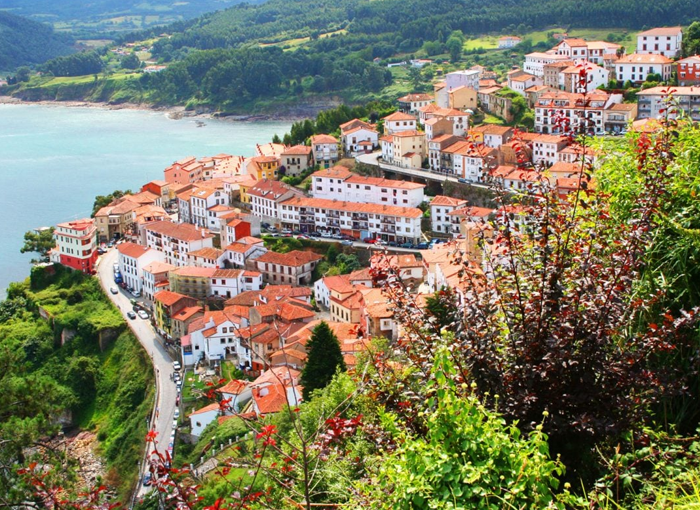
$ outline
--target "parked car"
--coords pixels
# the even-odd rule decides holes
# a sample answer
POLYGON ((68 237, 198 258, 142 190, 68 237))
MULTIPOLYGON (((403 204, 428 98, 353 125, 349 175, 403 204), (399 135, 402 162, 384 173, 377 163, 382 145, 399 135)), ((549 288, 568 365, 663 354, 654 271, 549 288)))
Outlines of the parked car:
POLYGON ((327 238, 325 239, 331 238, 331 234, 327 232, 321 232, 320 234, 322 238, 327 238))
POLYGON ((139 310, 138 312, 138 316, 142 319, 146 320, 149 319, 149 315, 146 311, 142 310, 139 310))
POLYGON ((177 419, 173 419, 172 426, 174 430, 177 429, 178 425, 178 421, 177 419))
POLYGON ((262 222, 261 225, 262 228, 267 229, 271 226, 270 224, 266 222, 262 222))
POLYGON ((132 295, 137 298, 140 297, 141 297, 141 295, 140 291, 136 290, 134 290, 133 292, 132 290, 132 295))
POLYGON ((146 487, 150 486, 151 484, 151 479, 152 475, 149 471, 148 473, 146 473, 143 479, 143 486, 146 487))
POLYGON ((296 238, 301 239, 311 239, 311 237, 307 235, 303 234, 300 234, 296 236, 298 237, 296 238))
POLYGON ((111 241, 107 244, 108 248, 112 248, 114 246, 114 242, 111 241))
POLYGON ((268 232, 273 233, 278 233, 278 229, 273 226, 269 226, 265 228, 267 228, 268 232))
POLYGON ((399 243, 394 241, 391 241, 386 243, 388 247, 398 247, 399 245, 399 243))
POLYGON ((181 370, 181 366, 179 361, 173 361, 173 367, 174 371, 178 372, 181 370))
POLYGON ((180 415, 180 411, 179 408, 176 408, 174 414, 174 419, 178 419, 180 415))
POLYGON ((294 235, 300 235, 303 233, 299 230, 293 230, 292 233, 294 235))
POLYGON ((459 178, 456 180, 460 183, 464 183, 464 184, 468 183, 467 179, 463 178, 459 178))
POLYGON ((105 250, 100 247, 100 248, 97 249, 97 253, 101 255, 105 253, 105 250))
POLYGON ((292 231, 289 229, 285 228, 281 230, 281 232, 283 235, 292 234, 292 231))
POLYGON ((127 317, 132 320, 136 319, 137 315, 132 311, 128 311, 127 313, 127 317))
POLYGON ((400 245, 401 248, 410 249, 414 248, 414 246, 411 242, 407 242, 400 245))
POLYGON ((345 239, 346 240, 341 241, 341 244, 345 246, 353 246, 353 241, 345 239))
POLYGON ((415 248, 421 250, 428 249, 429 247, 429 243, 425 242, 421 242, 415 246, 415 248))
POLYGON ((378 241, 377 240, 376 238, 366 238, 362 239, 362 242, 369 244, 374 244, 378 241))
POLYGON ((117 293, 118 295, 118 288, 116 287, 110 287, 110 291, 111 293, 116 295, 117 293))

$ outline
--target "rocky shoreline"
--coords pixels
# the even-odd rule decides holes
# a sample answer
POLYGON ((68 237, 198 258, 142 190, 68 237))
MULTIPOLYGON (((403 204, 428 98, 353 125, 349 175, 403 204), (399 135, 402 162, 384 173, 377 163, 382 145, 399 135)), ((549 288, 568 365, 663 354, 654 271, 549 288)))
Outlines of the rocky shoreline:
POLYGON ((177 120, 184 118, 213 119, 236 122, 275 121, 298 121, 315 117, 319 111, 337 106, 334 102, 328 104, 313 106, 298 107, 287 112, 276 114, 224 114, 203 109, 197 110, 187 110, 182 106, 172 106, 164 107, 145 104, 127 103, 114 104, 110 103, 97 103, 85 101, 50 101, 46 100, 34 101, 28 101, 11 96, 0 96, 0 105, 6 104, 13 105, 37 105, 53 107, 84 108, 96 108, 110 110, 134 110, 162 112, 172 119, 177 120))

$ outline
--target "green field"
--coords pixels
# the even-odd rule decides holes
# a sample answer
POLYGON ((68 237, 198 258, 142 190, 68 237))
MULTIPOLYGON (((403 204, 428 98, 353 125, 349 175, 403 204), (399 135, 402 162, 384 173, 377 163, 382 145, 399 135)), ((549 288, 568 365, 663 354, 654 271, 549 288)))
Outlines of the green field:
MULTIPOLYGON (((535 31, 519 36, 524 40, 528 39, 534 44, 547 41, 549 33, 568 33, 569 37, 573 37, 582 38, 588 40, 605 40, 609 34, 625 34, 625 38, 620 42, 626 49, 629 52, 634 49, 636 42, 633 33, 629 33, 625 30, 615 28, 593 29, 586 28, 566 30, 560 27, 556 27, 545 30, 535 31)), ((465 42, 464 49, 468 51, 480 48, 487 50, 497 49, 499 39, 501 34, 496 35, 484 35, 474 38, 469 39, 465 42)))

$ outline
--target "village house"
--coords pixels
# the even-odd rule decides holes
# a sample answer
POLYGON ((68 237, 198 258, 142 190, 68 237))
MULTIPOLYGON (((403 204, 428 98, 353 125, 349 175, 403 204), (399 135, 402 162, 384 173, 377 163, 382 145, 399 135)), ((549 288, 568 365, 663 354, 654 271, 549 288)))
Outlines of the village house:
POLYGON ((254 178, 259 181, 264 179, 268 180, 272 180, 277 177, 279 168, 279 159, 275 156, 255 156, 245 160, 243 164, 243 173, 250 175, 254 178))
POLYGON ((156 293, 162 290, 169 290, 168 274, 176 266, 163 262, 153 262, 143 267, 143 278, 142 295, 148 300, 153 301, 156 293))
POLYGON ((122 202, 100 208, 95 215, 94 220, 100 242, 106 242, 112 239, 119 239, 131 233, 135 219, 135 211, 140 207, 139 204, 129 201, 120 201, 122 202))
POLYGON ((164 253, 166 262, 176 266, 186 266, 189 261, 188 256, 190 252, 209 247, 213 247, 213 235, 206 230, 190 224, 177 224, 166 221, 159 221, 143 226, 146 234, 146 246, 164 253))
POLYGON ((442 135, 453 134, 453 122, 445 118, 438 117, 434 117, 424 121, 424 128, 426 136, 426 141, 429 143, 432 139, 442 135))
POLYGON ((196 299, 167 290, 161 290, 154 295, 154 308, 153 317, 156 329, 160 335, 168 340, 177 338, 173 337, 172 318, 182 310, 186 308, 198 306, 196 299))
POLYGON ((352 324, 361 324, 364 306, 361 289, 366 287, 352 286, 348 288, 338 287, 329 289, 330 293, 329 299, 330 305, 330 313, 331 321, 336 322, 342 322, 352 324))
POLYGON ((252 392, 252 408, 256 415, 266 415, 282 411, 286 406, 295 407, 302 401, 302 389, 299 385, 300 372, 289 367, 286 366, 282 367, 274 367, 264 372, 250 384, 252 392))
POLYGON ((242 238, 252 236, 252 226, 249 214, 235 213, 230 213, 222 218, 221 239, 221 244, 225 246, 226 245, 231 244, 242 238))
POLYGON ((188 254, 188 265, 193 267, 210 268, 217 268, 222 266, 224 252, 218 248, 208 247, 193 251, 188 254))
POLYGON ((472 147, 473 143, 460 138, 454 143, 450 144, 443 148, 437 158, 436 158, 440 166, 434 170, 459 177, 463 177, 463 171, 462 167, 461 154, 469 151, 472 147))
POLYGON ((504 144, 510 141, 514 132, 512 127, 493 124, 485 124, 472 128, 469 131, 470 139, 475 143, 484 145, 493 148, 498 149, 504 144))
POLYGON ((203 175, 202 173, 204 165, 198 161, 194 156, 189 156, 187 157, 175 162, 164 170, 164 180, 169 183, 180 183, 182 184, 193 183, 203 180, 203 175))
POLYGON ((479 69, 470 69, 468 70, 460 70, 448 73, 445 76, 445 84, 448 92, 459 87, 466 87, 479 91, 479 81, 481 73, 479 69))
POLYGON ((252 188, 248 192, 251 198, 251 210, 254 215, 269 221, 274 221, 279 217, 278 210, 279 203, 295 196, 303 196, 303 193, 295 188, 279 181, 271 180, 264 180, 259 182, 252 188))
POLYGON ((678 80, 678 85, 683 86, 696 86, 700 84, 700 55, 695 55, 679 60, 675 63, 676 69, 676 73, 678 80))
POLYGON ((426 137, 426 133, 414 130, 397 132, 390 136, 385 136, 380 139, 382 150, 382 158, 386 163, 407 168, 421 168, 423 160, 427 156, 426 137))
POLYGON ((498 164, 499 154, 497 149, 484 146, 474 146, 470 144, 456 151, 453 156, 453 168, 456 175, 472 182, 480 182, 484 174, 490 168, 498 164))
POLYGON ((512 111, 512 99, 508 96, 507 89, 504 90, 502 87, 492 87, 492 88, 479 92, 479 99, 482 109, 485 111, 503 119, 508 123, 513 121, 514 117, 512 111))
POLYGON ((97 230, 94 219, 86 218, 73 221, 58 223, 55 228, 53 235, 56 245, 52 260, 72 269, 89 274, 94 274, 97 257, 97 230))
POLYGON ((354 289, 347 275, 338 275, 336 276, 326 276, 317 280, 314 284, 314 296, 317 304, 328 309, 330 308, 330 298, 332 289, 337 291, 335 292, 353 291, 354 289))
POLYGON ((350 171, 343 167, 337 166, 332 168, 318 171, 312 175, 312 185, 310 190, 313 197, 318 198, 351 202, 398 205, 405 207, 416 207, 424 201, 424 194, 425 184, 363 176, 350 171))
POLYGON ((516 46, 522 42, 522 38, 515 36, 503 36, 498 39, 498 49, 505 49, 512 48, 516 46))
POLYGON ((147 183, 142 186, 140 191, 143 192, 147 191, 157 196, 161 196, 161 203, 165 204, 170 201, 170 183, 162 180, 154 180, 147 183))
POLYGON ((567 55, 558 55, 554 52, 550 53, 534 52, 529 54, 525 55, 525 61, 523 65, 523 71, 529 74, 542 78, 544 75, 544 66, 556 62, 571 60, 567 55))
POLYGON ((602 91, 595 91, 585 95, 559 91, 542 95, 535 106, 535 131, 544 134, 558 133, 562 131, 561 124, 565 118, 570 129, 579 129, 583 123, 587 133, 593 135, 604 135, 604 112, 615 104, 622 103, 622 94, 608 94, 602 91))
POLYGON ((155 262, 163 262, 164 257, 163 253, 150 248, 129 242, 125 242, 117 245, 119 270, 126 285, 135 292, 140 294, 142 292, 144 275, 143 271, 145 267, 155 262))
POLYGON ((243 292, 260 290, 263 285, 263 278, 260 272, 237 269, 216 269, 210 278, 210 282, 211 296, 229 299, 243 292))
POLYGON ((558 89, 544 85, 537 85, 529 88, 525 90, 526 97, 529 109, 534 107, 541 96, 547 93, 556 92, 558 89))
POLYGON ((610 71, 604 68, 590 62, 583 62, 578 65, 572 65, 562 70, 560 76, 563 77, 563 82, 559 88, 565 91, 575 93, 592 92, 602 86, 607 86, 610 75, 610 71), (585 88, 582 82, 581 72, 585 70, 586 76, 585 88))
POLYGON ((204 431, 209 424, 216 420, 220 413, 220 408, 219 403, 213 403, 194 411, 188 415, 191 429, 190 434, 195 437, 199 437, 204 431))
POLYGON ((323 259, 323 256, 310 252, 304 252, 295 250, 284 254, 269 251, 254 260, 254 264, 258 271, 262 273, 264 282, 274 284, 290 284, 300 286, 311 284, 311 274, 316 265, 323 259))
POLYGON ((250 382, 246 381, 233 379, 222 387, 215 390, 221 397, 221 401, 229 400, 228 407, 231 411, 231 414, 237 413, 241 411, 246 403, 252 398, 252 391, 250 387, 250 382))
POLYGON ((525 90, 534 86, 543 85, 543 81, 541 77, 530 74, 525 73, 514 76, 510 76, 508 79, 508 88, 523 96, 526 96, 525 90))
POLYGON ((202 316, 191 322, 186 336, 181 338, 181 353, 184 366, 191 366, 197 363, 206 363, 210 365, 217 365, 222 361, 230 357, 236 357, 240 364, 250 363, 250 348, 241 340, 238 331, 249 326, 247 320, 225 309, 221 311, 208 311, 202 316))
POLYGON ((428 142, 428 148, 429 168, 432 170, 438 171, 442 169, 441 160, 441 154, 446 148, 460 141, 465 142, 465 140, 450 134, 444 134, 431 139, 428 142))
POLYGON ((263 240, 255 237, 243 237, 228 245, 223 249, 224 253, 222 263, 222 267, 229 268, 242 268, 247 266, 246 262, 254 259, 268 252, 263 240))
MULTIPOLYGON (((359 292, 362 296, 362 315, 361 322, 365 327, 368 336, 372 338, 379 337, 383 337, 393 341, 397 335, 397 326, 393 318, 394 314, 392 306, 387 300, 381 289, 364 289, 359 292)), ((421 271, 423 270, 421 265, 421 271)))
POLYGON ((575 64, 573 60, 562 60, 543 65, 543 85, 559 90, 563 89, 564 83, 564 79, 562 72, 575 64))
POLYGON ((216 232, 220 229, 219 213, 223 213, 230 212, 229 201, 229 197, 223 188, 223 184, 221 187, 198 185, 178 195, 178 199, 179 221, 183 223, 190 223, 216 232), (222 208, 217 208, 217 206, 226 206, 222 208))
POLYGON ((658 54, 643 54, 635 53, 623 57, 617 60, 615 65, 616 69, 616 77, 617 81, 624 84, 628 81, 635 84, 644 82, 650 74, 658 74, 664 82, 669 80, 673 69, 673 62, 668 57, 658 54))
POLYGON ((426 124, 432 119, 444 119, 450 122, 452 126, 451 131, 438 134, 453 134, 457 136, 464 136, 469 127, 469 122, 470 114, 457 109, 447 108, 430 108, 426 107, 421 110, 421 118, 425 119, 426 124))
POLYGON ((357 119, 355 119, 340 126, 341 132, 341 144, 345 153, 352 156, 371 152, 374 148, 378 146, 379 134, 373 125, 357 119))
POLYGON ((484 225, 486 224, 489 217, 494 211, 488 208, 470 206, 456 209, 448 214, 452 224, 452 234, 454 238, 464 238, 464 225, 467 223, 474 223, 484 225))
POLYGON ((206 268, 201 267, 183 266, 174 269, 170 271, 168 276, 170 289, 172 292, 191 297, 199 301, 205 301, 211 294, 211 279, 217 269, 212 267, 206 268))
POLYGON ((393 135, 397 133, 408 132, 416 132, 416 126, 417 120, 415 116, 400 112, 395 112, 388 116, 383 118, 384 124, 384 133, 387 135, 393 135))
POLYGON ((311 136, 310 141, 313 152, 314 161, 319 165, 325 168, 327 168, 335 164, 339 160, 338 151, 338 140, 332 136, 325 134, 311 136))
POLYGON ((173 338, 180 339, 186 336, 190 325, 193 322, 204 315, 204 308, 197 306, 193 306, 184 308, 171 317, 171 329, 173 338))
POLYGON ((295 198, 281 204, 282 224, 288 228, 308 233, 323 231, 348 235, 358 240, 367 238, 380 239, 388 242, 419 243, 421 238, 421 225, 422 211, 417 208, 348 202, 313 198, 295 198))
POLYGON ((223 178, 222 180, 224 187, 224 191, 229 195, 229 203, 240 202, 243 204, 250 204, 250 198, 248 195, 248 190, 257 184, 258 180, 255 176, 247 174, 246 174, 223 178))
POLYGON ((637 54, 655 54, 662 55, 670 59, 675 58, 679 55, 682 49, 682 26, 675 26, 673 27, 666 27, 656 28, 638 33, 637 38, 637 54))
POLYGON ((533 143, 533 163, 538 164, 543 163, 548 165, 552 165, 559 161, 559 154, 569 143, 568 139, 563 136, 542 134, 535 139, 533 143))
POLYGON ((313 152, 311 147, 303 145, 295 145, 284 150, 280 156, 280 172, 283 172, 287 176, 297 176, 308 169, 314 166, 313 152))
POLYGON ((433 102, 433 97, 428 94, 422 93, 412 93, 414 94, 409 94, 398 99, 398 108, 400 112, 411 114, 415 113, 419 108, 427 105, 433 102))
POLYGON ((437 195, 430 203, 431 231, 442 234, 448 234, 452 232, 452 222, 448 214, 456 209, 464 207, 468 204, 466 200, 441 195, 437 195))

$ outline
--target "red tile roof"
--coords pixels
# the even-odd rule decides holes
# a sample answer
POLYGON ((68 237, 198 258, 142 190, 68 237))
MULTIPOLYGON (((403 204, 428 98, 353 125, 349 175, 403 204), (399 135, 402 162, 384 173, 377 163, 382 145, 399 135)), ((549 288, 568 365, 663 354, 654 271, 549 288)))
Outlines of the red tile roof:
POLYGON ((313 135, 310 140, 312 145, 317 144, 337 144, 338 140, 332 136, 325 134, 313 135))
POLYGON ((187 296, 177 293, 170 291, 164 291, 166 290, 157 292, 154 296, 154 300, 159 302, 166 306, 171 306, 183 299, 192 299, 187 296))
POLYGON ((133 243, 129 242, 125 242, 116 246, 119 253, 125 256, 133 258, 139 258, 150 250, 150 248, 133 243))
POLYGON ((291 267, 298 267, 310 263, 318 261, 323 259, 323 256, 312 252, 305 252, 303 251, 295 250, 284 254, 270 251, 262 255, 256 259, 256 262, 270 263, 291 267))
POLYGON ((215 237, 206 229, 202 228, 198 228, 193 225, 187 223, 177 224, 167 221, 157 221, 145 225, 144 228, 149 231, 161 234, 173 238, 184 241, 194 241, 206 238, 210 238, 215 237))
POLYGON ((396 206, 350 202, 326 199, 314 198, 306 198, 296 197, 283 202, 282 205, 297 207, 301 207, 321 209, 372 214, 378 214, 388 216, 416 218, 422 217, 422 213, 421 209, 396 206))

